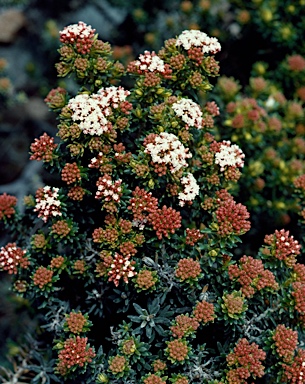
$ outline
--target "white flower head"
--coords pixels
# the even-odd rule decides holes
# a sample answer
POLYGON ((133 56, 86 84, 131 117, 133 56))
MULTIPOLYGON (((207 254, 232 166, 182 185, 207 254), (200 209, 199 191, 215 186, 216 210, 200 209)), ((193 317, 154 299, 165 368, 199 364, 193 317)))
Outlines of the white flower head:
POLYGON ((98 94, 102 96, 104 99, 104 103, 106 107, 110 106, 112 108, 118 108, 118 107, 120 103, 125 101, 127 96, 130 94, 130 91, 126 90, 122 87, 110 86, 112 87, 101 88, 98 92, 98 94))
POLYGON ((93 35, 94 35, 95 29, 92 29, 91 25, 87 25, 87 24, 81 21, 80 20, 78 24, 72 24, 68 26, 66 26, 63 30, 59 32, 60 36, 60 38, 64 39, 64 38, 68 39, 72 42, 77 38, 82 38, 89 37, 93 35))
POLYGON ((58 188, 51 188, 50 186, 46 186, 42 189, 43 193, 43 197, 36 198, 36 204, 34 210, 36 212, 38 212, 38 217, 42 218, 42 219, 45 223, 49 218, 51 216, 55 217, 57 216, 61 216, 62 214, 60 211, 61 204, 60 200, 56 199, 58 198, 58 188))
POLYGON ((235 144, 232 145, 230 141, 223 141, 220 146, 220 151, 215 153, 215 163, 219 165, 220 166, 220 170, 223 172, 227 166, 239 167, 243 167, 244 165, 244 160, 243 160, 245 156, 241 149, 235 144))
POLYGON ((147 144, 144 152, 151 155, 153 163, 156 163, 169 165, 170 170, 173 174, 178 171, 182 168, 188 165, 186 161, 187 158, 191 158, 192 156, 189 152, 188 148, 185 148, 184 146, 175 135, 167 132, 162 132, 154 139, 154 143, 147 144))
POLYGON ((111 114, 111 110, 118 108, 121 102, 125 101, 130 92, 121 87, 110 86, 112 87, 102 88, 95 94, 90 95, 86 94, 80 94, 70 100, 67 106, 72 110, 72 120, 79 125, 79 127, 83 132, 85 134, 101 136, 106 132, 108 132, 111 125, 107 117, 111 114))
POLYGON ((178 194, 178 197, 180 201, 179 204, 180 206, 184 206, 186 202, 190 202, 194 200, 197 195, 199 195, 199 191, 200 189, 194 176, 190 173, 189 172, 186 176, 182 177, 180 181, 183 186, 183 191, 178 194))
POLYGON ((215 54, 221 50, 221 46, 216 37, 210 37, 205 33, 198 30, 184 30, 177 38, 176 42, 176 46, 182 46, 186 51, 193 47, 202 47, 203 53, 208 53, 215 54))
POLYGON ((103 97, 96 95, 80 94, 70 100, 67 106, 73 111, 71 118, 74 122, 78 124, 80 128, 85 134, 96 135, 100 136, 109 129, 108 122, 105 116, 104 109, 105 109, 99 101, 99 99, 103 97))
POLYGON ((184 123, 186 123, 186 128, 190 127, 188 126, 193 126, 199 129, 201 129, 203 126, 202 112, 200 106, 196 103, 190 99, 186 98, 183 98, 172 104, 172 107, 176 115, 181 118, 184 123))
POLYGON ((59 32, 60 36, 60 41, 65 44, 72 44, 80 54, 88 54, 91 48, 94 43, 94 39, 95 29, 92 29, 92 27, 80 21, 78 24, 73 24, 66 27, 61 31, 59 32))
POLYGON ((139 59, 134 62, 134 63, 138 68, 140 71, 147 72, 157 72, 161 73, 165 72, 165 64, 163 60, 154 52, 145 51, 144 54, 140 54, 139 59))

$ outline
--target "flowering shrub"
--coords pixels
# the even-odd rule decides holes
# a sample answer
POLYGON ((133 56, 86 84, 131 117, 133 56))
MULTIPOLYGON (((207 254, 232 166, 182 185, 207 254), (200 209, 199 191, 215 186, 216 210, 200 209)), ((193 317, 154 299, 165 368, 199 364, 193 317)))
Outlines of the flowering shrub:
MULTIPOLYGON (((60 88, 51 91, 45 101, 58 115, 58 137, 54 139, 45 134, 31 144, 31 159, 40 161, 54 175, 54 184, 39 188, 34 196, 25 197, 25 214, 18 213, 15 198, 6 194, 0 196, 0 220, 15 241, 0 249, 0 269, 12 275, 14 291, 27 299, 40 319, 37 337, 39 344, 30 364, 23 366, 25 373, 35 382, 164 384, 173 383, 244 384, 250 379, 290 383, 301 382, 305 363, 304 348, 305 304, 304 300, 305 266, 296 261, 302 247, 287 230, 279 230, 267 235, 256 256, 237 256, 233 251, 251 226, 249 211, 243 204, 237 202, 228 190, 230 185, 237 185, 242 173, 247 155, 239 145, 212 135, 214 120, 221 113, 215 101, 203 102, 196 92, 212 89, 209 78, 218 75, 219 66, 214 56, 221 49, 218 40, 198 31, 190 30, 166 41, 158 53, 147 51, 125 67, 111 58, 111 45, 100 40, 91 27, 81 21, 60 31, 60 61, 56 66, 59 77, 74 75, 80 89, 75 96, 60 88), (128 91, 120 79, 124 75, 134 82, 128 91), (290 341, 288 347, 282 346, 279 338, 283 333, 290 341)), ((266 115, 254 102, 249 100, 238 108, 244 107, 249 120, 263 119, 266 115)), ((302 178, 294 186, 304 189, 302 178)))

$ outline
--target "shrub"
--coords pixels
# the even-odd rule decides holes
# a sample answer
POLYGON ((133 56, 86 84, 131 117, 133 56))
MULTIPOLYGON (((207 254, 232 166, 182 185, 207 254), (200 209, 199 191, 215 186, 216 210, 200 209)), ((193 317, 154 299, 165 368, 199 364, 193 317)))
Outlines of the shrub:
POLYGON ((302 247, 285 229, 267 235, 256 257, 244 255, 240 259, 232 253, 250 227, 249 213, 244 205, 235 201, 227 188, 239 180, 246 156, 238 145, 212 136, 213 119, 220 114, 217 105, 213 100, 202 105, 198 93, 212 89, 209 79, 218 75, 219 66, 214 56, 220 49, 219 41, 197 30, 187 30, 167 41, 158 53, 146 51, 125 68, 111 58, 111 45, 100 40, 91 27, 80 21, 60 32, 60 61, 56 66, 59 76, 73 75, 79 85, 78 94, 70 95, 63 87, 52 90, 46 98, 48 106, 58 114, 58 136, 56 140, 44 134, 31 145, 31 158, 43 162, 46 169, 54 175, 54 183, 38 189, 35 195, 25 197, 25 214, 18 213, 14 197, 5 194, 0 197, 1 220, 14 241, 0 249, 0 268, 13 275, 13 290, 27 299, 40 320, 36 343, 18 369, 21 374, 33 382, 104 383, 246 383, 248 379, 291 383, 301 380, 304 370, 304 267, 296 258, 302 247), (293 339, 289 351, 279 344, 278 335, 281 331, 293 339), (134 82, 129 90, 122 86, 125 76, 134 82))

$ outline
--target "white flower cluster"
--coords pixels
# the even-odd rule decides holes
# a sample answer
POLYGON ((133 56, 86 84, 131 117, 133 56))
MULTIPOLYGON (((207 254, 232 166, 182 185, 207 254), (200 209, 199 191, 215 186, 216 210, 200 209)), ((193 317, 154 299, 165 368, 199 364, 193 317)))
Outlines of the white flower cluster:
POLYGON ((120 279, 122 279, 127 285, 128 283, 128 278, 130 278, 136 275, 137 273, 135 270, 135 268, 132 263, 129 259, 129 257, 124 257, 121 255, 117 253, 115 253, 114 259, 112 264, 111 265, 111 269, 108 273, 109 278, 108 281, 113 281, 116 288, 119 284, 120 279))
POLYGON ((219 165, 222 172, 224 171, 226 166, 243 167, 244 163, 244 160, 243 160, 245 156, 241 149, 235 144, 231 145, 231 141, 223 141, 221 145, 220 146, 220 151, 215 153, 215 163, 219 165))
POLYGON ((164 163, 170 166, 170 170, 173 174, 178 171, 183 167, 188 165, 186 161, 187 158, 191 158, 192 154, 188 153, 189 149, 184 147, 184 146, 175 135, 167 132, 162 132, 155 138, 154 143, 147 144, 144 152, 150 154, 154 163, 164 164, 164 163))
POLYGON ((125 101, 127 96, 130 95, 130 91, 126 90, 122 87, 110 86, 112 87, 102 88, 98 91, 98 94, 102 96, 104 99, 104 103, 106 103, 106 105, 110 106, 115 109, 119 107, 120 103, 125 101))
POLYGON ((181 118, 184 123, 185 121, 187 130, 189 126, 193 126, 199 128, 197 129, 201 129, 203 126, 202 112, 200 106, 196 103, 190 99, 186 98, 183 98, 172 104, 172 107, 177 116, 181 118))
POLYGON ((194 174, 188 173, 188 174, 180 179, 181 183, 184 187, 183 191, 178 194, 179 201, 180 200, 179 204, 180 206, 184 206, 186 201, 193 201, 195 198, 199 193, 199 185, 198 185, 196 180, 193 175, 194 174))
POLYGON ((62 214, 60 211, 61 202, 58 199, 59 193, 58 195, 59 188, 51 187, 46 185, 43 189, 44 195, 42 199, 36 199, 36 204, 34 210, 36 212, 38 212, 38 217, 41 217, 44 222, 46 222, 50 216, 61 216, 62 214))
POLYGON ((108 131, 112 124, 108 121, 107 117, 111 115, 111 108, 118 108, 121 102, 125 101, 130 92, 121 87, 113 87, 101 88, 97 94, 87 95, 89 94, 80 94, 70 100, 67 106, 72 110, 72 120, 77 123, 82 131, 86 134, 95 135, 99 136, 108 131))
POLYGON ((61 38, 66 40, 70 40, 72 44, 76 38, 80 38, 81 39, 85 38, 90 37, 94 34, 95 30, 96 29, 92 29, 91 25, 87 25, 87 24, 81 21, 80 20, 78 24, 72 24, 68 26, 66 26, 63 30, 59 32, 61 38))
POLYGON ((147 71, 154 72, 158 72, 162 73, 165 71, 165 67, 164 62, 155 52, 144 51, 144 54, 140 54, 139 59, 134 62, 134 63, 138 68, 140 71, 147 72, 147 71))
POLYGON ((0 252, 0 271, 5 270, 10 274, 17 274, 17 267, 20 265, 26 268, 27 264, 27 258, 24 258, 26 251, 16 246, 16 243, 10 243, 5 246, 6 247, 1 247, 0 252), (26 264, 23 263, 26 262, 26 264))
POLYGON ((72 120, 78 124, 80 128, 85 134, 96 135, 100 136, 101 135, 109 130, 109 123, 106 117, 110 115, 111 111, 107 106, 102 96, 95 94, 90 96, 87 94, 78 94, 75 98, 71 98, 67 106, 73 111, 72 120))
POLYGON ((178 37, 176 41, 176 46, 182 46, 185 50, 189 50, 192 47, 202 47, 203 53, 208 53, 215 54, 221 50, 221 46, 216 37, 210 37, 205 33, 198 30, 184 30, 178 37))
POLYGON ((105 175, 102 177, 100 177, 97 183, 98 189, 95 196, 96 199, 100 199, 102 198, 106 201, 112 201, 119 202, 122 194, 122 190, 121 183, 122 185, 122 180, 120 179, 113 181, 109 175, 105 175))

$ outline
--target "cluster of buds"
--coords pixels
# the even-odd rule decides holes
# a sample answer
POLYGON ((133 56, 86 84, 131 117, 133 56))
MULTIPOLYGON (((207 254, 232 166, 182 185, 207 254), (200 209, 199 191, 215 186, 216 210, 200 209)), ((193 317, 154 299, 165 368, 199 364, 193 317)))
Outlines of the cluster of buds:
POLYGON ((154 371, 155 372, 160 372, 164 371, 167 367, 165 362, 159 359, 158 359, 154 361, 152 365, 153 365, 154 371))
POLYGON ((234 97, 239 91, 241 87, 239 84, 233 77, 221 76, 218 80, 216 85, 216 89, 220 92, 223 99, 227 101, 232 100, 234 97))
POLYGON ((175 319, 174 323, 170 328, 172 335, 177 338, 182 338, 187 336, 195 332, 199 326, 199 322, 194 317, 190 317, 187 315, 185 315, 181 314, 183 315, 178 315, 175 319))
POLYGON ((84 274, 87 268, 87 266, 85 260, 81 259, 79 259, 75 261, 73 265, 73 270, 74 268, 75 273, 82 274, 84 274))
POLYGON ((173 363, 181 363, 185 361, 188 357, 189 351, 190 353, 190 348, 188 345, 187 341, 183 339, 174 339, 174 340, 167 342, 167 345, 166 352, 168 355, 168 359, 173 363))
POLYGON ((305 284, 304 284, 300 282, 296 282, 292 284, 293 289, 291 294, 294 300, 294 306, 295 308, 300 314, 304 316, 305 314, 305 284))
POLYGON ((296 188, 302 191, 302 193, 305 193, 305 174, 304 174, 302 175, 301 175, 295 179, 293 183, 296 188))
POLYGON ((31 245, 34 246, 32 247, 40 250, 43 252, 44 252, 47 246, 48 242, 44 234, 43 233, 39 233, 34 235, 33 234, 31 241, 31 245))
POLYGON ((266 353, 260 349, 256 343, 249 343, 247 339, 243 338, 239 340, 234 349, 226 358, 228 365, 230 369, 227 374, 226 378, 229 384, 241 384, 245 383, 248 378, 252 375, 259 378, 264 375, 264 367, 261 362, 266 359, 266 353), (237 368, 231 368, 231 367, 235 366, 237 368))
POLYGON ((68 339, 64 342, 63 346, 58 355, 58 359, 57 363, 56 370, 60 375, 65 376, 69 373, 70 370, 79 367, 83 367, 90 363, 96 355, 93 348, 88 345, 88 339, 85 337, 76 336, 68 339))
MULTIPOLYGON (((172 379, 171 378, 173 384, 190 384, 190 382, 186 376, 179 374, 178 375, 174 375, 172 379)), ((221 384, 220 382, 219 384, 221 384)))
POLYGON ((146 269, 142 269, 144 270, 139 271, 136 277, 135 282, 135 286, 140 290, 147 290, 154 289, 156 283, 158 279, 157 277, 157 273, 155 271, 151 271, 146 269))
POLYGON ((264 266, 261 260, 252 258, 251 256, 243 256, 239 262, 239 266, 235 265, 230 265, 228 269, 229 276, 231 280, 236 279, 241 285, 241 290, 244 295, 249 298, 253 296, 255 292, 260 290, 264 288, 268 288, 274 290, 278 290, 278 284, 275 279, 275 277, 271 271, 264 269, 264 266))
POLYGON ((120 244, 119 249, 120 253, 124 256, 133 256, 137 253, 137 249, 136 249, 134 244, 130 241, 125 241, 120 244))
POLYGON ((162 379, 161 377, 156 374, 148 374, 147 376, 143 378, 143 383, 146 384, 166 384, 166 379, 162 379))
POLYGON ((234 291, 231 293, 225 293, 222 297, 222 301, 221 306, 223 314, 224 313, 230 318, 234 319, 238 319, 241 318, 247 309, 248 308, 245 303, 245 298, 243 294, 239 291, 234 291))
POLYGON ((67 195, 68 195, 69 198, 76 201, 81 201, 83 198, 86 192, 85 191, 81 186, 74 186, 72 187, 71 187, 67 195))
POLYGON ((294 356, 295 351, 298 343, 298 335, 297 331, 294 331, 289 328, 286 328, 284 324, 279 324, 273 333, 272 339, 273 339, 276 348, 276 352, 283 361, 287 363, 291 362, 294 356))
POLYGON ((294 281, 299 282, 305 284, 305 265, 300 263, 297 263, 293 266, 293 270, 292 277, 294 281))
POLYGON ((128 338, 122 341, 121 345, 121 349, 124 354, 125 355, 129 356, 134 354, 137 350, 136 340, 132 337, 130 338, 128 338))
POLYGON ((78 53, 85 55, 89 53, 92 46, 94 42, 95 29, 92 29, 90 25, 88 25, 81 21, 79 21, 78 24, 69 25, 59 32, 60 34, 60 41, 64 44, 71 45, 75 48, 78 53))
POLYGON ((68 184, 76 183, 76 182, 81 180, 81 172, 76 162, 72 163, 66 163, 62 170, 61 175, 62 180, 68 184))
POLYGON ((60 210, 61 204, 59 198, 59 188, 46 186, 38 189, 35 196, 36 200, 36 204, 34 210, 36 212, 38 212, 38 216, 45 222, 51 217, 55 217, 63 215, 60 210))
POLYGON ((102 199, 107 202, 113 201, 113 202, 117 203, 119 202, 122 195, 122 189, 121 185, 123 180, 119 179, 114 181, 113 182, 111 178, 112 177, 107 174, 103 175, 105 176, 99 178, 96 184, 98 188, 98 189, 95 196, 96 199, 102 199))
POLYGON ((217 231, 219 236, 224 237, 229 236, 234 234, 238 236, 243 234, 250 230, 251 224, 249 220, 250 215, 245 206, 232 200, 227 200, 220 203, 219 207, 216 209, 215 214, 217 225, 217 231))
POLYGON ((104 255, 102 251, 101 255, 102 261, 97 263, 95 272, 96 271, 98 276, 105 276, 108 272, 113 262, 113 258, 110 253, 109 255, 108 253, 104 255))
POLYGON ((171 233, 174 234, 176 230, 181 227, 182 218, 180 212, 177 211, 170 207, 166 207, 165 204, 162 209, 158 209, 153 212, 149 214, 148 219, 149 224, 151 224, 156 232, 158 239, 160 239, 164 236, 168 238, 171 233))
POLYGON ((215 101, 210 101, 212 102, 207 102, 204 109, 209 113, 212 117, 220 115, 220 111, 218 106, 215 101))
POLYGON ((127 234, 131 232, 132 228, 132 223, 131 221, 120 218, 118 224, 120 229, 123 234, 127 234))
POLYGON ((10 274, 17 274, 18 270, 18 267, 24 268, 28 267, 30 263, 27 256, 25 256, 26 254, 26 250, 24 250, 16 246, 16 243, 8 243, 5 247, 1 247, 0 252, 0 270, 2 270, 6 271, 10 274))
POLYGON ((176 277, 182 281, 186 281, 195 280, 199 277, 202 271, 199 262, 190 258, 184 258, 179 260, 175 273, 176 277))
POLYGON ((62 256, 56 256, 51 259, 50 266, 51 269, 57 269, 64 268, 65 258, 62 256))
POLYGON ((45 132, 39 139, 35 139, 34 143, 32 143, 30 149, 32 154, 30 158, 30 160, 35 160, 48 162, 52 161, 54 155, 53 154, 54 149, 58 146, 54 142, 54 138, 50 137, 45 132))
POLYGON ((290 236, 290 232, 283 229, 280 230, 275 230, 275 233, 270 235, 266 235, 264 239, 265 243, 270 246, 270 250, 271 256, 277 258, 275 259, 282 260, 288 266, 293 266, 296 262, 296 256, 300 254, 301 250, 301 246, 298 241, 294 239, 294 236, 290 236))
POLYGON ((284 370, 282 377, 282 382, 288 382, 298 384, 302 384, 304 383, 305 375, 305 353, 304 349, 298 349, 296 355, 293 360, 290 364, 282 364, 282 366, 284 370))
POLYGON ((80 312, 75 312, 73 311, 66 315, 66 319, 65 323, 69 331, 72 333, 78 334, 85 331, 84 330, 85 326, 88 325, 88 321, 86 317, 80 312))
POLYGON ((95 229, 92 235, 92 238, 95 243, 107 243, 113 245, 117 242, 119 235, 119 234, 116 228, 109 227, 109 228, 104 229, 99 227, 95 229))
POLYGON ((48 94, 44 100, 44 101, 48 106, 49 108, 54 109, 61 108, 65 106, 66 102, 67 91, 63 88, 59 87, 56 88, 51 90, 48 94))
POLYGON ((24 280, 16 280, 13 287, 14 287, 14 290, 19 293, 23 293, 27 291, 28 283, 24 280))
POLYGON ((122 279, 127 285, 128 283, 128 279, 134 277, 137 273, 134 266, 135 262, 134 261, 130 261, 130 257, 128 256, 124 257, 121 255, 117 253, 116 252, 114 258, 112 261, 109 272, 108 273, 108 281, 113 281, 116 287, 119 285, 119 281, 122 279))
POLYGON ((191 228, 193 229, 187 228, 186 231, 186 244, 193 246, 196 243, 204 236, 200 231, 199 229, 191 228))
POLYGON ((128 363, 127 359, 124 356, 118 355, 111 357, 108 362, 109 366, 109 371, 111 371, 114 375, 118 375, 121 376, 120 374, 124 372, 127 368, 128 370, 128 363))
POLYGON ((287 57, 287 63, 290 70, 295 72, 299 72, 304 71, 305 67, 305 58, 302 56, 298 54, 296 54, 287 57))
POLYGON ((197 321, 202 322, 205 324, 209 322, 213 322, 216 316, 215 313, 215 309, 213 303, 210 303, 205 300, 201 300, 203 301, 197 303, 194 308, 193 312, 193 316, 197 321))
POLYGON ((64 220, 60 220, 53 223, 52 228, 52 233, 55 234, 60 237, 66 237, 70 232, 72 228, 70 224, 66 221, 64 220))
POLYGON ((259 106, 256 100, 252 98, 242 98, 244 99, 234 102, 228 103, 227 108, 227 112, 231 115, 231 119, 227 121, 227 125, 229 125, 236 129, 235 133, 242 135, 247 139, 251 137, 248 132, 249 130, 253 131, 253 129, 259 133, 266 131, 266 125, 265 118, 267 114, 265 109, 259 106))
POLYGON ((135 222, 139 223, 147 221, 147 216, 152 213, 158 210, 158 202, 157 198, 153 197, 151 192, 148 192, 142 189, 137 186, 132 193, 132 197, 133 196, 130 200, 130 204, 127 208, 132 211, 133 217, 135 222))
POLYGON ((53 274, 55 273, 51 269, 41 266, 39 267, 38 267, 33 275, 32 280, 33 278, 33 284, 38 286, 40 289, 44 289, 45 288, 52 283, 53 274))
POLYGON ((1 195, 0 196, 0 220, 4 219, 5 218, 9 218, 16 213, 15 208, 17 202, 17 198, 14 196, 8 195, 5 193, 1 195))

